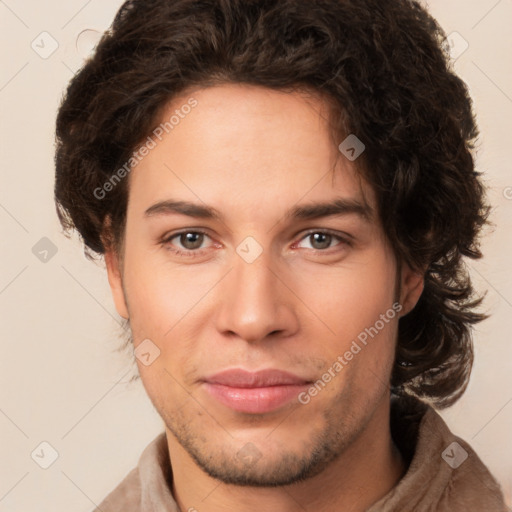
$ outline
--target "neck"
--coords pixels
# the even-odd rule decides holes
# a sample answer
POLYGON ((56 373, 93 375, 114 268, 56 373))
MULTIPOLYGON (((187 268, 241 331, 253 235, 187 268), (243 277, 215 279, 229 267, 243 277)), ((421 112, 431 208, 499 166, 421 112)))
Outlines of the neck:
POLYGON ((376 410, 368 425, 361 433, 354 443, 317 475, 304 481, 282 487, 245 487, 226 484, 212 478, 201 470, 167 429, 167 437, 173 473, 172 492, 181 512, 200 511, 217 512, 229 510, 243 510, 248 512, 266 510, 278 510, 282 512, 295 512, 299 508, 321 512, 341 511, 362 512, 385 496, 398 482, 405 472, 406 466, 401 454, 392 441, 389 425, 389 400, 376 410))

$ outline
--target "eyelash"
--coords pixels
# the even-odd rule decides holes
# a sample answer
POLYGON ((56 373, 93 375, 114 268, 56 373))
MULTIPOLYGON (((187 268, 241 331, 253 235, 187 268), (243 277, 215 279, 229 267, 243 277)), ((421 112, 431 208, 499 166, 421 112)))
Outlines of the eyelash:
MULTIPOLYGON (((169 243, 175 238, 188 233, 201 234, 209 237, 209 235, 206 231, 199 229, 188 229, 173 233, 163 239, 161 243, 168 250, 179 256, 189 257, 192 258, 202 256, 204 253, 205 249, 188 250, 184 250, 169 246, 169 243)), ((336 239, 343 244, 351 248, 352 244, 348 237, 342 237, 339 233, 325 229, 312 229, 308 231, 300 238, 299 242, 312 235, 313 234, 320 234, 329 235, 336 239)), ((316 252, 325 253, 329 253, 329 249, 333 249, 330 247, 326 249, 309 249, 316 252)))

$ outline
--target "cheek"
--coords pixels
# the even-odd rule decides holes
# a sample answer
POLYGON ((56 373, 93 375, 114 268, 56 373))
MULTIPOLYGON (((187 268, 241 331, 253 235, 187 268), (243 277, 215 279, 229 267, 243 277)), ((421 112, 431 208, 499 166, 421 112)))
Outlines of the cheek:
POLYGON ((389 380, 389 375, 394 360, 395 342, 397 333, 398 313, 393 307, 395 296, 395 281, 396 273, 394 261, 384 247, 367 252, 358 260, 349 261, 337 267, 317 267, 314 272, 302 273, 303 277, 300 282, 298 295, 304 298, 304 302, 317 316, 308 315, 303 317, 306 338, 312 340, 321 338, 321 350, 328 369, 341 357, 343 366, 332 392, 337 388, 364 396, 370 394, 378 395, 389 380))
POLYGON ((294 273, 300 276, 296 281, 297 294, 303 301, 317 316, 317 322, 323 323, 326 331, 335 337, 346 341, 356 338, 361 331, 374 325, 376 321, 392 307, 395 296, 395 271, 394 262, 384 249, 369 251, 358 259, 349 260, 337 266, 320 266, 300 269, 294 273))
MULTIPOLYGON (((149 264, 142 257, 138 260, 142 264, 138 265, 135 257, 125 266, 125 284, 129 305, 130 323, 135 349, 143 340, 148 339, 155 343, 159 351, 159 357, 149 366, 144 366, 141 361, 137 360, 140 376, 149 395, 157 399, 162 394, 180 397, 183 389, 176 381, 182 382, 185 375, 194 375, 196 369, 191 366, 197 359, 201 349, 202 334, 208 313, 208 305, 215 295, 214 285, 220 280, 209 268, 199 272, 191 266, 178 269, 168 264, 159 265, 149 264)), ((184 394, 183 401, 188 398, 184 394)))
POLYGON ((182 375, 166 362, 165 356, 163 355, 158 358, 149 366, 144 366, 138 360, 138 365, 140 377, 147 394, 158 411, 173 410, 177 411, 190 404, 190 396, 182 382, 182 375))
POLYGON ((184 318, 188 321, 196 306, 215 283, 217 278, 212 269, 205 266, 200 270, 191 265, 178 268, 153 254, 134 250, 125 264, 124 283, 130 311, 130 322, 134 330, 138 327, 148 329, 156 336, 160 338, 184 318))

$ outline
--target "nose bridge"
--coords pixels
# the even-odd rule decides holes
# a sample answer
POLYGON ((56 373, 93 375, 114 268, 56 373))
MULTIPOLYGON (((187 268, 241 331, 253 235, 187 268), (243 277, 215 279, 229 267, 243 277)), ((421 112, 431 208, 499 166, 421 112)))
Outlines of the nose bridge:
POLYGON ((217 317, 217 328, 221 331, 234 333, 247 341, 257 341, 276 331, 290 334, 296 327, 296 321, 291 302, 283 285, 277 277, 270 250, 264 250, 253 260, 254 252, 250 258, 246 255, 255 249, 242 243, 237 249, 237 254, 233 254, 233 267, 226 279, 222 292, 221 303, 217 317))

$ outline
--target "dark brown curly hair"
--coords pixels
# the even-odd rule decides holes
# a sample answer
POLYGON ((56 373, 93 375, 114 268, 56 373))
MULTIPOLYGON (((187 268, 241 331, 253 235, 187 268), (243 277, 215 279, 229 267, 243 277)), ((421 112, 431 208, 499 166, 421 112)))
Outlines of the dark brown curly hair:
POLYGON ((472 326, 487 316, 475 310, 483 298, 475 295, 463 257, 481 258, 477 237, 489 214, 484 189, 471 154, 478 134, 466 85, 452 70, 445 45, 446 36, 434 19, 414 0, 132 0, 124 3, 93 55, 71 81, 58 112, 55 196, 59 218, 66 232, 77 229, 90 255, 103 254, 110 244, 119 249, 124 233, 128 192, 126 178, 101 199, 94 193, 127 161, 140 142, 151 133, 168 102, 191 87, 230 83, 245 83, 280 90, 308 89, 323 94, 332 104, 333 134, 354 133, 367 146, 357 166, 377 195, 379 214, 400 266, 403 262, 425 274, 425 288, 414 310, 401 318, 391 385, 394 394, 413 394, 442 408, 455 402, 466 389, 473 361, 472 326))

